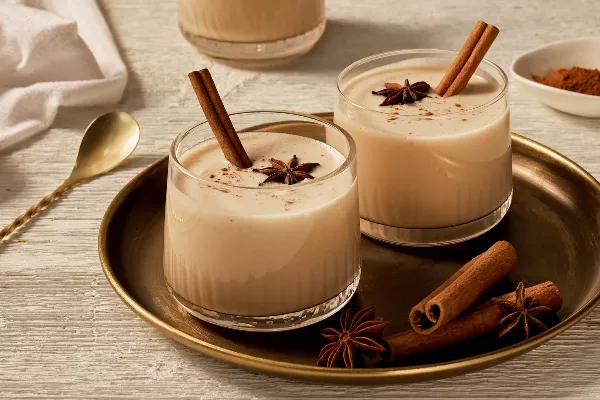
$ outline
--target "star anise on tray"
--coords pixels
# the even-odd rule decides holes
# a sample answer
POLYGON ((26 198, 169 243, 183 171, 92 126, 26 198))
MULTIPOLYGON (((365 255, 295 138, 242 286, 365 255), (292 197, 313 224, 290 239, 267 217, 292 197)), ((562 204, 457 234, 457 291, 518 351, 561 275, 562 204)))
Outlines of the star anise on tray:
POLYGON ((353 317, 349 308, 344 311, 340 318, 341 331, 331 328, 326 328, 321 332, 322 336, 331 342, 322 349, 317 360, 317 364, 329 367, 339 367, 354 368, 358 362, 362 361, 361 354, 373 357, 386 350, 382 343, 383 329, 387 322, 380 320, 375 320, 376 307, 371 307, 358 311, 353 317))
POLYGON ((295 154, 287 164, 283 161, 272 158, 270 159, 271 167, 257 169, 253 169, 252 171, 262 173, 268 175, 268 176, 260 185, 270 182, 279 182, 291 185, 302 181, 305 179, 315 179, 310 173, 314 168, 320 165, 319 163, 306 163, 298 164, 298 160, 295 154))
POLYGON ((427 92, 431 86, 424 81, 420 81, 409 85, 408 79, 405 79, 404 86, 398 83, 385 83, 385 89, 377 91, 372 91, 372 94, 386 96, 385 100, 379 105, 382 106, 413 103, 426 97, 428 97, 427 92))
POLYGON ((544 306, 536 306, 533 302, 531 297, 525 297, 525 285, 521 281, 517 287, 515 292, 516 296, 515 302, 512 302, 496 298, 496 303, 502 308, 504 315, 500 322, 501 328, 498 336, 501 338, 522 324, 525 338, 528 339, 530 334, 530 324, 535 325, 539 330, 544 331, 549 328, 541 321, 537 317, 554 313, 551 308, 544 306))

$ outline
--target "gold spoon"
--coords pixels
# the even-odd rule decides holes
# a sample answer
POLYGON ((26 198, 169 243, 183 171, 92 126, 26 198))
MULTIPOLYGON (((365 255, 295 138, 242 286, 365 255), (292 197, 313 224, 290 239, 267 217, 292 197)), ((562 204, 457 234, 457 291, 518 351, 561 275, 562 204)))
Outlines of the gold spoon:
POLYGON ((75 165, 69 177, 53 192, 45 197, 37 204, 15 219, 13 223, 3 228, 0 232, 0 242, 42 210, 54 202, 64 193, 75 186, 110 171, 124 161, 133 151, 137 145, 140 135, 140 131, 137 121, 130 115, 124 112, 110 112, 96 118, 87 128, 81 143, 75 165))

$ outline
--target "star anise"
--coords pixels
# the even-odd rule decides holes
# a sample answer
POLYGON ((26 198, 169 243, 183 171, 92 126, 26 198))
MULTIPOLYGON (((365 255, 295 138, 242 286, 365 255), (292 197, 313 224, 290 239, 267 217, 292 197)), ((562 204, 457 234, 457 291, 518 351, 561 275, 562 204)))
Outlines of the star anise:
POLYGON ((514 330, 522 323, 525 339, 528 339, 530 334, 530 324, 535 325, 539 330, 544 331, 549 328, 541 321, 536 317, 553 313, 551 307, 535 305, 531 297, 525 297, 525 285, 521 281, 517 287, 515 292, 516 296, 515 303, 497 298, 495 300, 498 305, 503 309, 505 315, 500 322, 502 328, 499 333, 499 337, 501 338, 510 332, 514 330))
POLYGON ((385 100, 379 105, 382 106, 413 103, 426 97, 428 97, 427 92, 431 86, 424 81, 420 81, 409 85, 408 79, 405 79, 404 86, 398 83, 385 83, 385 89, 377 91, 372 91, 372 94, 386 96, 385 100))
POLYGON ((387 322, 375 319, 376 308, 374 306, 358 311, 351 320, 351 311, 349 308, 344 311, 340 318, 341 331, 331 328, 324 329, 321 333, 325 338, 331 342, 322 349, 318 357, 317 364, 329 367, 338 367, 354 368, 358 357, 362 354, 372 357, 386 350, 382 343, 383 329, 387 322))
POLYGON ((319 163, 306 163, 298 164, 298 160, 295 154, 287 164, 283 161, 272 158, 270 159, 271 167, 257 169, 253 169, 253 172, 257 172, 269 175, 260 185, 270 182, 279 182, 291 185, 302 181, 305 179, 314 179, 314 177, 309 174, 314 168, 320 165, 319 163))

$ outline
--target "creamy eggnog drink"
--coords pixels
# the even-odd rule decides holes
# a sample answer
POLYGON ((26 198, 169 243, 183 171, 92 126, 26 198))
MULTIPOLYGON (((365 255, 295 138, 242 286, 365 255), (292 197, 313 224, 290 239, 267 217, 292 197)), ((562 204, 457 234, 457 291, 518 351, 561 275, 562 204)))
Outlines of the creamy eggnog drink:
POLYGON ((461 241, 482 233, 500 221, 508 209, 512 192, 511 143, 505 74, 490 62, 483 62, 464 90, 452 97, 440 97, 433 90, 443 77, 455 53, 450 52, 418 50, 389 53, 359 61, 344 71, 339 78, 340 97, 335 112, 334 121, 350 133, 357 143, 361 225, 363 233, 390 242, 416 245, 439 244, 461 241), (414 102, 398 102, 389 96, 398 95, 417 96, 414 102), (417 92, 392 91, 408 85, 417 92), (380 105, 387 99, 391 105, 380 105))
POLYGON ((179 0, 179 19, 180 29, 186 38, 201 51, 215 57, 250 62, 283 59, 302 54, 310 50, 322 35, 325 27, 325 11, 324 0, 179 0))
MULTIPOLYGON (((261 131, 240 133, 240 138, 253 164, 253 168, 241 169, 227 163, 214 136, 179 144, 178 164, 171 162, 166 205, 164 269, 166 280, 176 298, 195 315, 210 322, 241 329, 281 330, 308 324, 323 318, 342 306, 354 294, 360 271, 359 241, 358 192, 352 159, 327 143, 301 135, 261 131), (281 160, 293 171, 297 171, 297 183, 289 185, 278 163, 272 159, 281 160)), ((325 128, 307 119, 306 128, 326 131, 326 137, 341 133, 332 125, 325 128)), ((230 118, 239 130, 239 115, 233 114, 230 118)))

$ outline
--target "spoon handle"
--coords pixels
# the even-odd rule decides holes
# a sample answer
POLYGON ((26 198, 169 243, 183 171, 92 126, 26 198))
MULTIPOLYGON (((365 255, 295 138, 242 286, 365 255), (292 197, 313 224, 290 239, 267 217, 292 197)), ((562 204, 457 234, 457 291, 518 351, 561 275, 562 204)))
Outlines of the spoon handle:
POLYGON ((0 230, 0 242, 1 242, 17 229, 58 199, 61 195, 74 186, 72 183, 67 180, 51 193, 47 195, 38 203, 30 208, 23 214, 18 217, 10 224, 0 230))

